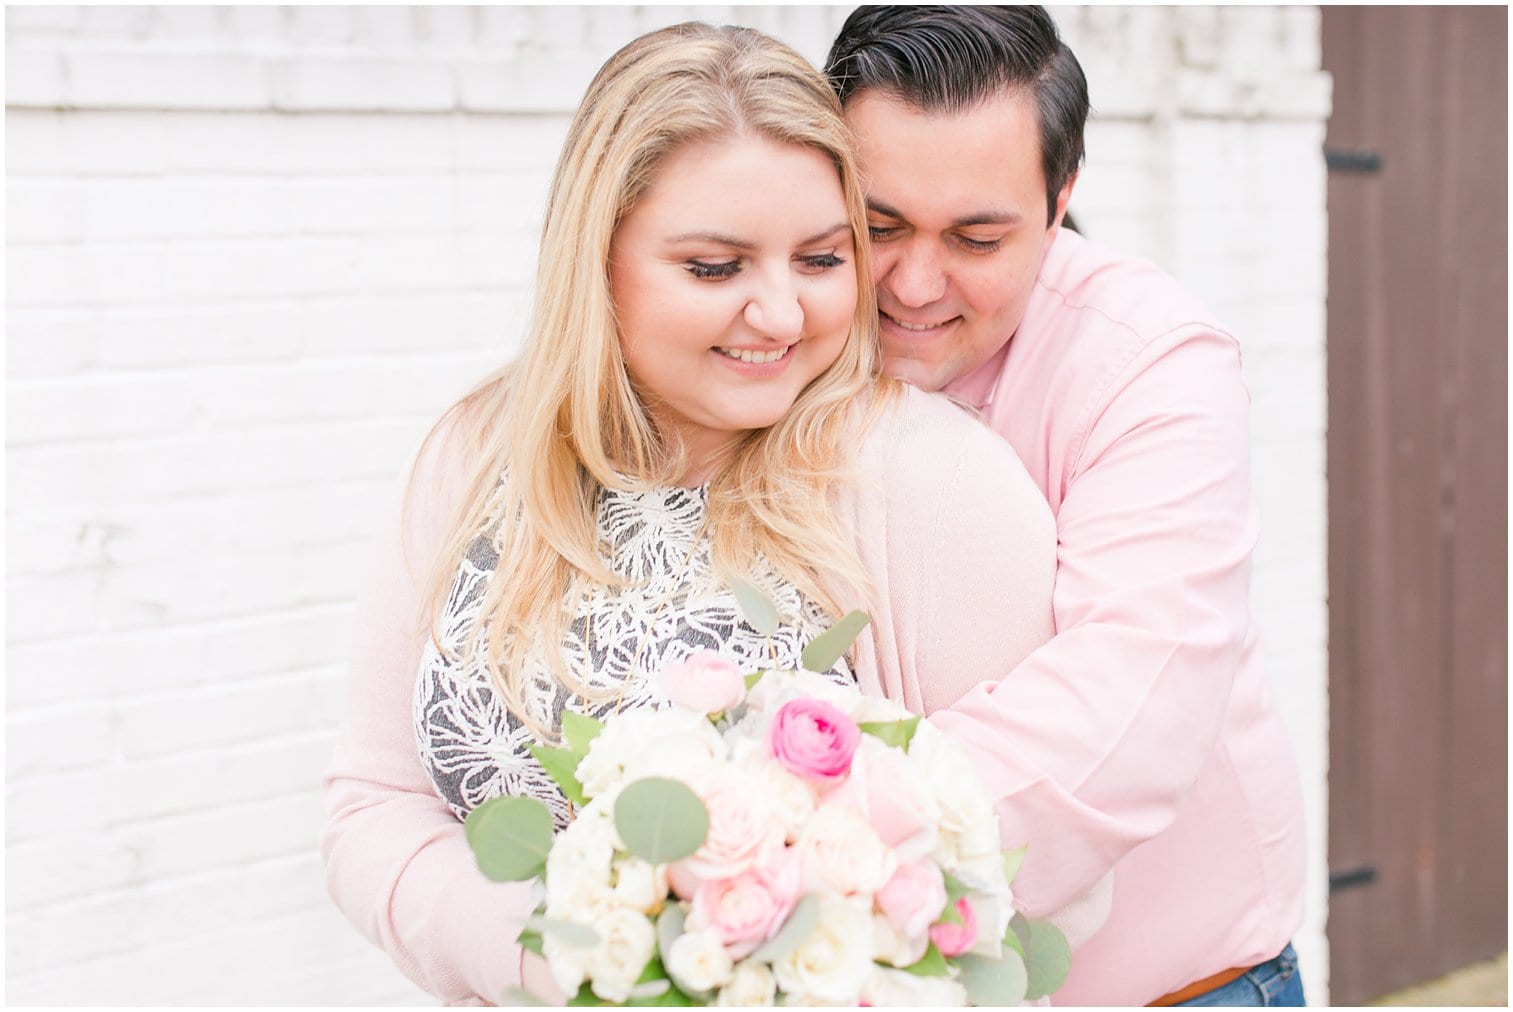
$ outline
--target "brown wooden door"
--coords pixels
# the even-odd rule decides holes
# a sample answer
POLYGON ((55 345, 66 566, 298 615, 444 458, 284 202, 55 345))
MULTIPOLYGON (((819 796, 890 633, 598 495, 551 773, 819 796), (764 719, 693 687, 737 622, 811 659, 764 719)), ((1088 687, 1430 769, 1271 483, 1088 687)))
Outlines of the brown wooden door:
POLYGON ((1505 8, 1324 8, 1323 63, 1334 79, 1334 112, 1329 125, 1329 430, 1330 740, 1331 996, 1334 1004, 1354 1004, 1502 951, 1507 945, 1507 276, 1507 12, 1505 8))

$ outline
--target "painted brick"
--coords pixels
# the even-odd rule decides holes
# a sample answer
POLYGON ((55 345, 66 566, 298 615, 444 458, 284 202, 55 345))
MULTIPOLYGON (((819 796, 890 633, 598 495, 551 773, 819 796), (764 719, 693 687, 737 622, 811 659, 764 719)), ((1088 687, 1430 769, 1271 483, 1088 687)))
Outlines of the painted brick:
POLYGON ((160 51, 149 54, 90 52, 67 57, 67 104, 102 109, 167 109, 180 108, 230 110, 267 109, 271 99, 268 70, 263 61, 248 55, 183 53, 160 51))
POLYGON ((7 339, 5 343, 6 373, 13 380, 55 377, 77 373, 95 364, 99 360, 101 327, 98 315, 92 312, 64 309, 31 311, 16 310, 7 314, 7 339))
POLYGON ((8 714, 6 721, 6 776, 8 780, 25 778, 40 773, 51 773, 102 768, 116 752, 115 715, 111 704, 99 700, 89 701, 71 701, 65 705, 25 714, 8 714))
POLYGON ((172 41, 208 43, 218 39, 230 25, 222 25, 227 8, 205 5, 185 5, 162 5, 155 8, 154 37, 172 41))
POLYGON ((112 839, 91 833, 58 833, 42 839, 6 847, 6 902, 8 914, 13 914, 69 900, 82 899, 142 882, 139 866, 140 855, 112 839))
POLYGON ((274 72, 274 95, 277 108, 288 111, 448 111, 456 105, 456 95, 450 70, 444 62, 420 62, 413 59, 366 59, 301 57, 281 63, 274 72))
POLYGON ((76 31, 82 23, 82 11, 78 6, 56 5, 8 5, 5 9, 5 22, 7 34, 11 37, 23 37, 34 34, 44 34, 63 33, 76 31))
POLYGON ((289 300, 152 307, 136 309, 116 308, 108 314, 108 328, 101 325, 96 354, 100 367, 129 376, 132 371, 209 364, 221 365, 289 360, 297 356, 304 344, 302 304, 289 300))
POLYGON ((154 9, 149 6, 101 6, 87 5, 82 8, 83 19, 78 33, 85 37, 109 38, 116 41, 129 40, 145 40, 150 34, 154 20, 154 9))
POLYGON ((281 9, 287 24, 287 35, 293 42, 314 48, 342 48, 351 40, 355 29, 355 12, 352 7, 333 5, 297 5, 281 9))

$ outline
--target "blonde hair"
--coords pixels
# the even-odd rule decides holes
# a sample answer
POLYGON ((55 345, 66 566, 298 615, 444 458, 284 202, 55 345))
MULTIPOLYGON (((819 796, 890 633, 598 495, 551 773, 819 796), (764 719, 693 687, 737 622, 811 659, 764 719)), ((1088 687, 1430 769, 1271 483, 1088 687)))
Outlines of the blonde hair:
MULTIPOLYGON (((682 446, 654 426, 623 362, 608 275, 610 240, 618 224, 636 205, 668 155, 683 145, 746 133, 822 151, 836 166, 854 236, 859 297, 847 341, 836 362, 804 389, 780 422, 741 436, 709 479, 708 512, 712 564, 719 575, 749 572, 758 552, 783 576, 834 616, 842 610, 827 588, 839 588, 850 606, 865 605, 870 589, 853 547, 839 531, 832 493, 847 476, 851 449, 894 387, 879 378, 875 302, 867 259, 865 203, 840 105, 822 76, 790 48, 752 29, 686 23, 641 36, 611 57, 596 75, 570 126, 551 186, 541 242, 534 307, 520 360, 494 373, 450 411, 431 435, 450 422, 460 430, 473 474, 441 555, 428 604, 434 634, 459 562, 480 531, 491 530, 499 559, 468 649, 478 649, 486 627, 487 664, 505 706, 540 735, 552 733, 527 717, 519 674, 531 650, 560 643, 567 624, 567 602, 589 582, 622 585, 602 558, 596 511, 600 487, 635 490, 676 481, 687 464, 682 446)), ((568 689, 594 698, 553 649, 545 650, 568 689)))

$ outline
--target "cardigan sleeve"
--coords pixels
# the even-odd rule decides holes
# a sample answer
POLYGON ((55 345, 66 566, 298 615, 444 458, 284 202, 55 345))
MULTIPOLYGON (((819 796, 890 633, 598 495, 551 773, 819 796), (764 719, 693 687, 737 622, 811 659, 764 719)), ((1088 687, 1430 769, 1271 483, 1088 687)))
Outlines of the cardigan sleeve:
POLYGON ((443 528, 462 488, 460 440, 443 428, 427 443, 414 467, 412 494, 386 517, 358 604, 343 718, 333 759, 322 779, 326 818, 320 841, 330 895, 349 921, 390 956, 397 967, 421 988, 450 1004, 498 1003, 506 987, 520 982, 521 950, 513 943, 521 921, 534 908, 529 883, 493 883, 479 872, 459 821, 434 790, 420 760, 412 728, 411 695, 429 625, 421 612, 424 591, 440 550, 443 528))
POLYGON ((851 511, 859 552, 875 590, 870 642, 863 654, 863 687, 897 699, 917 712, 931 713, 950 706, 980 683, 998 681, 1053 635, 1052 596, 1056 562, 1056 532, 1049 508, 1012 448, 982 423, 943 397, 906 387, 902 401, 872 431, 864 448, 857 501, 851 511))

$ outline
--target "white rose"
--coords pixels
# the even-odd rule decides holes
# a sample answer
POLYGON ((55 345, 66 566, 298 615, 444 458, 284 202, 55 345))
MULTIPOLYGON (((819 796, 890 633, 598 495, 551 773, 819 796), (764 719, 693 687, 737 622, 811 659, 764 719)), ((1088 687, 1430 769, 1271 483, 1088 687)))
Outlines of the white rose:
POLYGON ((607 810, 596 803, 592 803, 556 837, 547 858, 545 896, 548 916, 588 924, 621 905, 616 899, 611 885, 612 861, 620 841, 607 810))
MULTIPOLYGON (((588 961, 595 947, 576 946, 562 941, 558 932, 543 932, 542 951, 550 973, 559 990, 569 997, 576 996, 588 974, 588 961)), ((554 916, 549 910, 547 916, 554 916)))
POLYGON ((769 798, 774 820, 781 825, 785 843, 794 843, 814 815, 817 803, 817 794, 811 783, 787 770, 764 750, 747 756, 737 767, 741 775, 748 779, 751 792, 769 798))
POLYGON ((679 985, 699 992, 712 990, 731 981, 734 965, 722 942, 710 931, 690 931, 679 936, 664 955, 666 969, 679 985))
POLYGON ((700 777, 725 764, 727 751, 724 741, 705 715, 679 708, 655 711, 657 732, 655 740, 635 754, 628 757, 623 765, 625 783, 653 777, 671 778, 695 786, 700 777))
POLYGON ((625 764, 653 745, 656 736, 655 711, 639 710, 617 715, 607 721, 603 729, 592 741, 586 754, 579 764, 575 774, 588 798, 598 798, 617 789, 625 783, 625 764))
POLYGON ((836 805, 821 807, 805 828, 797 844, 805 889, 831 892, 844 896, 865 895, 870 907, 871 896, 889 881, 897 867, 896 855, 882 841, 874 829, 853 807, 836 805))
POLYGON ((761 963, 745 962, 734 967, 731 979, 719 992, 715 1004, 724 1007, 767 1007, 773 1005, 776 993, 776 983, 769 968, 761 963))
POLYGON ((785 702, 798 697, 812 697, 832 704, 850 716, 866 699, 856 688, 839 684, 820 674, 807 671, 768 671, 747 694, 748 709, 763 713, 775 713, 785 702))
POLYGON ((917 1007, 964 1006, 968 1003, 966 990, 960 983, 947 977, 932 977, 920 976, 904 971, 874 966, 863 986, 860 999, 869 1005, 879 1007, 917 1007))
POLYGON ((668 892, 667 870, 664 865, 653 865, 639 858, 631 857, 619 862, 615 872, 614 898, 620 904, 644 913, 650 913, 661 905, 668 892))
POLYGON ((654 924, 644 915, 622 907, 598 919, 593 925, 600 938, 598 945, 589 950, 585 968, 593 991, 602 1000, 624 1003, 655 950, 656 936, 654 924))
POLYGON ((874 959, 899 967, 906 967, 914 964, 926 954, 930 940, 925 932, 912 938, 898 928, 884 915, 877 913, 872 916, 874 959))
POLYGON ((799 1004, 792 996, 803 996, 803 1003, 834 1002, 856 1005, 861 988, 873 965, 871 940, 872 929, 870 912, 860 904, 825 895, 821 900, 818 924, 802 943, 779 958, 773 965, 772 970, 779 987, 790 996, 789 1004, 799 1004))

